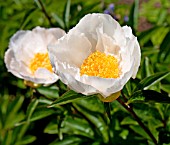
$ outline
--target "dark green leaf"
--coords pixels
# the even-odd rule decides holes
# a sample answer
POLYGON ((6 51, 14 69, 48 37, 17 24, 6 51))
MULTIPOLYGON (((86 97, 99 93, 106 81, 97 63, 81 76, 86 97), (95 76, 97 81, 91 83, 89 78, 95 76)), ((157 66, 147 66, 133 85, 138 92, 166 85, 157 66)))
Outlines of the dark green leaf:
POLYGON ((89 112, 91 111, 83 107, 76 104, 74 104, 75 108, 80 112, 87 118, 88 118, 88 120, 96 126, 96 127, 100 132, 102 136, 103 140, 103 142, 107 143, 109 140, 108 127, 101 116, 98 114, 93 112, 89 112))
POLYGON ((47 97, 47 98, 54 99, 58 98, 59 96, 59 88, 57 86, 43 87, 44 86, 37 88, 37 91, 41 94, 47 97))
POLYGON ((163 79, 169 75, 170 75, 170 72, 158 72, 160 73, 156 73, 148 77, 147 77, 141 81, 139 83, 135 90, 135 91, 145 89, 145 90, 159 82, 163 79))
POLYGON ((23 137, 23 139, 15 144, 16 145, 26 145, 31 143, 35 141, 36 139, 36 137, 31 135, 26 135, 28 136, 23 137))
POLYGON ((123 125, 138 125, 138 122, 133 119, 129 116, 127 117, 126 117, 122 120, 120 124, 123 125))
POLYGON ((140 44, 143 45, 148 42, 156 31, 160 28, 162 27, 156 26, 152 28, 141 33, 139 37, 137 38, 140 40, 140 44))
POLYGON ((94 112, 98 112, 103 114, 105 112, 105 108, 104 107, 103 102, 102 102, 97 98, 99 97, 94 97, 96 96, 88 98, 84 97, 81 99, 76 101, 76 105, 77 104, 85 108, 89 109, 90 107, 90 111, 94 112))
POLYGON ((19 122, 21 123, 16 123, 16 126, 21 126, 19 125, 27 124, 34 121, 39 120, 46 117, 56 113, 60 113, 63 111, 58 108, 58 109, 59 110, 55 111, 49 108, 45 108, 41 107, 43 108, 36 108, 36 110, 34 110, 34 111, 30 118, 25 121, 19 122))
POLYGON ((61 141, 57 140, 53 142, 50 144, 48 145, 77 145, 81 143, 82 141, 82 139, 76 136, 69 136, 67 137, 66 137, 62 140, 61 141))
POLYGON ((142 50, 142 57, 146 57, 147 56, 148 57, 152 55, 157 55, 159 53, 159 49, 155 48, 154 49, 152 45, 151 47, 143 47, 142 50))
POLYGON ((158 56, 158 60, 161 62, 165 61, 166 59, 170 54, 170 40, 169 42, 170 38, 170 31, 169 31, 166 36, 161 45, 160 46, 160 51, 158 56))
MULTIPOLYGON (((53 114, 57 112, 53 110, 52 110, 49 108, 38 108, 38 110, 37 108, 31 117, 30 119, 31 123, 33 121, 39 120, 53 114)), ((57 113, 59 111, 58 109, 57 113)))
POLYGON ((5 135, 5 137, 2 143, 2 145, 7 145, 10 144, 8 145, 12 144, 12 142, 13 130, 9 130, 5 135))
POLYGON ((159 27, 155 30, 157 31, 154 31, 154 35, 151 36, 151 40, 154 46, 159 46, 161 44, 169 30, 169 28, 167 27, 159 27))
POLYGON ((133 4, 130 12, 129 21, 129 25, 135 30, 137 30, 138 23, 138 19, 139 11, 138 13, 139 9, 139 0, 135 0, 133 4))
POLYGON ((87 97, 85 98, 93 97, 91 96, 85 96, 81 94, 75 92, 71 90, 69 91, 64 94, 58 99, 52 103, 53 104, 48 107, 53 107, 57 105, 61 105, 73 102, 73 101, 87 97))
POLYGON ((168 84, 161 84, 161 89, 166 92, 170 94, 170 85, 168 84))
POLYGON ((79 20, 80 19, 85 15, 92 11, 94 8, 100 4, 100 2, 96 2, 92 3, 88 5, 83 7, 82 9, 78 14, 76 18, 79 20))
POLYGON ((128 98, 130 95, 131 97, 132 90, 131 85, 131 81, 129 80, 124 87, 122 91, 122 92, 124 95, 125 96, 128 98))
POLYGON ((70 117, 68 116, 63 122, 64 126, 63 124, 63 128, 66 127, 70 129, 68 130, 72 130, 73 133, 79 135, 85 136, 91 138, 95 139, 94 138, 94 132, 93 130, 87 121, 81 118, 74 117, 70 117))
POLYGON ((170 63, 165 63, 161 62, 163 63, 157 63, 156 65, 156 69, 160 71, 170 71, 170 63))
POLYGON ((14 124, 20 121, 24 118, 24 115, 22 113, 18 113, 18 111, 20 108, 24 100, 24 98, 25 97, 21 96, 19 97, 13 101, 10 105, 11 109, 10 107, 10 111, 7 115, 7 117, 5 121, 6 121, 5 124, 5 128, 9 128, 13 126, 14 126, 14 124))
POLYGON ((141 75, 142 79, 146 77, 148 77, 152 74, 153 74, 152 66, 150 65, 149 58, 147 57, 145 57, 143 63, 141 67, 141 75))
POLYGON ((110 122, 112 122, 111 109, 111 107, 110 102, 104 102, 105 112, 106 110, 107 115, 110 120, 110 122))
POLYGON ((27 117, 27 121, 30 121, 30 119, 38 104, 38 99, 34 99, 29 105, 26 113, 27 117))
POLYGON ((134 103, 145 103, 149 102, 160 103, 170 103, 170 97, 167 95, 151 90, 139 90, 141 91, 136 91, 129 99, 127 103, 127 104, 134 103))
POLYGON ((135 125, 132 126, 131 124, 130 127, 133 131, 142 136, 145 138, 146 138, 150 140, 150 138, 148 134, 143 130, 144 129, 139 126, 135 125))
POLYGON ((32 8, 26 12, 25 16, 24 16, 21 24, 20 25, 20 29, 23 29, 28 22, 29 20, 30 22, 31 17, 35 16, 33 15, 34 13, 34 11, 38 10, 34 7, 32 8))
POLYGON ((58 124, 55 120, 55 122, 51 121, 46 127, 45 126, 44 133, 53 134, 58 134, 59 133, 58 128, 58 124))

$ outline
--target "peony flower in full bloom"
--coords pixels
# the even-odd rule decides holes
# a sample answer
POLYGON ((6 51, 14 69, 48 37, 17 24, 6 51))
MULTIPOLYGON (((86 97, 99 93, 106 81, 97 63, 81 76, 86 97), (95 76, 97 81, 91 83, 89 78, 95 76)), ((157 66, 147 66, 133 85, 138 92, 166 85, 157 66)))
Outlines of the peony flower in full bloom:
POLYGON ((65 33, 64 31, 58 28, 53 28, 47 29, 39 27, 35 27, 32 31, 29 30, 25 31, 21 30, 14 34, 10 40, 9 47, 5 54, 5 63, 8 70, 8 71, 19 78, 36 83, 37 84, 42 84, 47 85, 53 83, 58 80, 58 76, 53 72, 51 63, 50 62, 47 49, 47 45, 51 45, 51 44, 55 45, 60 37, 62 37, 65 33))
POLYGON ((118 22, 113 19, 110 15, 104 14, 88 14, 80 20, 78 24, 59 40, 57 44, 48 48, 49 52, 50 59, 55 71, 59 76, 61 80, 66 84, 73 90, 80 93, 87 95, 94 94, 101 94, 105 98, 113 94, 119 94, 120 91, 130 78, 135 78, 140 64, 141 56, 140 47, 136 37, 132 33, 131 28, 127 26, 121 27, 118 22))

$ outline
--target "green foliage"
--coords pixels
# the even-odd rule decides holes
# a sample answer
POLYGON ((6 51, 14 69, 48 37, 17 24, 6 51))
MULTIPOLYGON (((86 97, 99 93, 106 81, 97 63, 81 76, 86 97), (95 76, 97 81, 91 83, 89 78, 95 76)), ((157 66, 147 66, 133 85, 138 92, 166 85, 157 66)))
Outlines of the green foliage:
POLYGON ((116 145, 152 145, 156 144, 153 139, 146 131, 148 129, 151 133, 159 145, 170 145, 170 138, 170 75, 170 14, 169 12, 170 4, 168 0, 157 1, 152 0, 140 3, 139 0, 135 0, 133 4, 121 4, 118 0, 113 1, 115 3, 115 15, 120 17, 120 23, 130 25, 137 36, 141 47, 142 56, 141 57, 141 66, 136 79, 130 79, 121 92, 120 98, 126 107, 123 108, 119 100, 109 103, 104 103, 99 100, 96 95, 85 96, 70 90, 60 81, 50 86, 40 86, 36 88, 31 88, 25 85, 21 79, 16 78, 6 71, 4 60, 4 53, 8 46, 10 37, 17 31, 21 29, 31 29, 37 26, 50 27, 59 27, 67 31, 74 27, 81 18, 86 14, 94 12, 103 12, 105 7, 112 2, 109 0, 101 1, 97 0, 93 1, 73 0, 75 1, 67 0, 62 1, 56 0, 37 0, 33 1, 27 0, 8 0, 6 1, 0 1, 0 68, 0 89, 0 145, 7 145, 45 144, 54 145, 81 145, 85 144, 94 145, 103 145, 107 144, 116 145), (141 32, 138 31, 141 17, 145 17, 152 27, 145 31, 141 32), (129 21, 126 23, 121 19, 125 14, 129 16, 129 21), (145 128, 139 124, 139 120, 144 124, 145 128), (139 118, 134 117, 134 112, 139 118))

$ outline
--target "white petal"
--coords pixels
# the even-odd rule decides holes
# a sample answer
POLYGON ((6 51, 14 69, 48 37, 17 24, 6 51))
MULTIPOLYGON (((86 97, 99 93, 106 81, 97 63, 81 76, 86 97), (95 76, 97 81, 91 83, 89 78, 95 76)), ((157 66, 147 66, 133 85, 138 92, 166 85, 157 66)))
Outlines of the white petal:
POLYGON ((7 70, 19 78, 23 78, 22 77, 19 73, 17 67, 18 66, 19 66, 17 61, 15 60, 14 53, 12 49, 8 49, 5 53, 5 58, 4 58, 7 69, 7 70))
POLYGON ((122 28, 124 32, 126 38, 127 37, 131 39, 131 38, 135 36, 132 34, 132 30, 131 27, 125 26, 122 27, 122 28))
POLYGON ((45 46, 49 45, 53 45, 56 44, 58 39, 65 35, 65 31, 59 28, 50 28, 48 29, 42 28, 38 26, 38 27, 35 28, 31 31, 33 32, 40 36, 41 36, 41 40, 42 38, 45 43, 45 46))
POLYGON ((121 90, 124 85, 123 83, 120 87, 119 81, 120 83, 121 78, 119 79, 109 79, 97 77, 89 76, 86 75, 80 76, 79 68, 69 66, 69 64, 58 62, 55 67, 56 67, 57 71, 57 73, 60 77, 61 81, 66 84, 72 89, 75 91, 86 95, 99 93, 103 95, 104 97, 108 96, 113 93, 121 90), (108 90, 107 92, 108 88, 112 87, 113 85, 114 87, 109 93, 108 90))
POLYGON ((130 54, 131 59, 131 61, 134 61, 135 63, 133 69, 132 67, 133 71, 132 78, 135 78, 139 67, 140 66, 141 56, 140 47, 136 37, 132 34, 132 31, 130 27, 126 26, 122 27, 122 28, 127 39, 127 44, 126 55, 125 55, 127 59, 127 54, 130 54), (130 53, 129 52, 130 50, 130 53))
POLYGON ((15 57, 18 61, 22 61, 26 64, 29 65, 30 61, 34 56, 35 54, 39 52, 42 53, 47 53, 47 45, 52 44, 56 44, 58 39, 59 38, 63 36, 65 34, 63 30, 59 29, 48 29, 37 27, 31 31, 27 30, 28 31, 22 31, 24 30, 19 31, 10 39, 10 43, 9 48, 14 50, 14 53, 15 57))
POLYGON ((135 47, 133 52, 133 56, 135 56, 134 63, 135 61, 135 64, 133 70, 132 78, 135 78, 138 71, 140 65, 141 57, 140 47, 138 42, 136 38, 135 45, 135 47))
POLYGON ((83 83, 75 79, 75 77, 68 73, 63 73, 65 72, 58 71, 58 75, 60 76, 61 81, 67 85, 68 85, 68 87, 75 91, 79 93, 81 93, 85 95, 89 95, 98 93, 96 89, 93 87, 89 85, 83 83))
POLYGON ((86 95, 96 94, 97 92, 97 90, 93 87, 80 81, 79 69, 75 67, 69 66, 68 64, 59 62, 60 63, 58 63, 54 66, 57 70, 56 74, 57 73, 58 74, 61 81, 69 86, 69 88, 70 88, 75 91, 83 94, 86 95))
POLYGON ((98 37, 98 41, 96 46, 97 47, 95 48, 101 52, 102 52, 106 54, 112 55, 118 59, 119 59, 120 55, 120 48, 116 43, 115 39, 110 37, 111 36, 109 36, 105 34, 103 34, 99 32, 97 32, 98 37))
POLYGON ((58 76, 53 73, 49 72, 48 70, 43 68, 39 68, 35 73, 35 74, 30 76, 23 74, 23 75, 22 77, 26 80, 28 80, 35 83, 40 84, 48 85, 53 83, 57 81, 58 80, 58 76))
POLYGON ((135 39, 131 39, 133 40, 128 41, 127 45, 123 50, 122 48, 120 53, 121 57, 121 60, 120 65, 119 65, 121 69, 121 73, 123 73, 123 74, 127 72, 131 69, 132 63, 134 60, 135 56, 133 56, 133 52, 135 44, 135 39))
POLYGON ((53 65, 54 60, 51 58, 55 58, 52 56, 55 56, 59 61, 64 62, 77 67, 80 67, 84 60, 85 59, 88 57, 91 52, 91 47, 92 47, 90 43, 86 37, 82 34, 74 34, 70 33, 72 34, 68 34, 61 38, 55 46, 50 46, 48 47, 50 59, 53 65))
POLYGON ((100 29, 102 28, 103 33, 104 33, 111 37, 115 39, 117 44, 119 44, 120 47, 124 46, 126 44, 126 40, 124 35, 122 34, 124 33, 121 27, 117 21, 113 19, 110 15, 104 14, 88 14, 80 20, 80 22, 70 31, 76 31, 77 29, 81 32, 85 34, 85 35, 93 45, 92 44, 93 48, 95 45, 94 41, 97 41, 97 34, 96 29, 100 28, 100 29), (90 28, 89 26, 90 23, 90 28))

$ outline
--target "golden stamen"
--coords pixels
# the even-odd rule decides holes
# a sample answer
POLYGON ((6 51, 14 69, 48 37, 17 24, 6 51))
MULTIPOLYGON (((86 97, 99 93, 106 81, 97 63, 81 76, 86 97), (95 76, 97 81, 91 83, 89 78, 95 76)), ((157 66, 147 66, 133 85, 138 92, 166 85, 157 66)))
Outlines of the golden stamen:
POLYGON ((119 72, 118 61, 115 57, 110 55, 105 55, 107 54, 97 51, 88 56, 88 58, 84 60, 83 64, 81 66, 80 71, 80 75, 84 75, 85 74, 89 76, 96 76, 104 78, 118 78, 119 76, 119 72))
POLYGON ((37 55, 36 53, 34 57, 30 62, 30 63, 29 67, 33 74, 34 74, 35 71, 39 68, 45 68, 52 72, 52 68, 49 58, 48 53, 37 53, 37 55))

